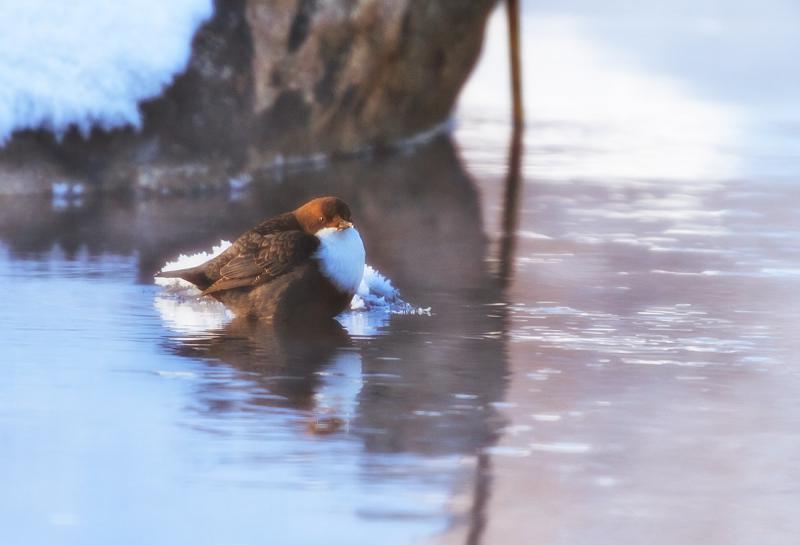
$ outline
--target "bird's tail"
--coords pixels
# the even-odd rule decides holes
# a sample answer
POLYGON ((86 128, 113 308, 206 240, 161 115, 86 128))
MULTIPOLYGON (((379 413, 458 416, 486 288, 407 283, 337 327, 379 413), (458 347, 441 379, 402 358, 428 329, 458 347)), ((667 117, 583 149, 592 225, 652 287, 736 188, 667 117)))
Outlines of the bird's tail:
POLYGON ((155 277, 160 278, 178 278, 190 282, 202 290, 206 289, 213 283, 207 276, 201 264, 201 266, 183 269, 166 271, 161 271, 155 274, 155 277))
POLYGON ((177 270, 161 271, 158 272, 153 276, 161 278, 182 278, 187 272, 190 273, 194 268, 190 268, 188 269, 181 269, 177 270))

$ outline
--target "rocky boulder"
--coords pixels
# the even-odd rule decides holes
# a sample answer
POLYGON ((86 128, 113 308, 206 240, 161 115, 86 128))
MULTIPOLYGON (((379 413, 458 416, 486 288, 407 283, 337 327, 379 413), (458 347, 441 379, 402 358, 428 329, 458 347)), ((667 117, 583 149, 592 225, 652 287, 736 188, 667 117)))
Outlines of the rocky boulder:
POLYGON ((479 56, 485 23, 496 0, 216 0, 214 16, 195 34, 189 66, 158 98, 142 103, 143 129, 95 130, 87 137, 72 129, 61 140, 43 130, 18 132, 0 151, 0 193, 49 191, 53 183, 65 181, 82 188, 139 188, 156 191, 186 191, 226 183, 229 177, 244 172, 252 172, 286 159, 321 154, 346 154, 385 146, 439 126, 448 119, 459 91, 479 56))

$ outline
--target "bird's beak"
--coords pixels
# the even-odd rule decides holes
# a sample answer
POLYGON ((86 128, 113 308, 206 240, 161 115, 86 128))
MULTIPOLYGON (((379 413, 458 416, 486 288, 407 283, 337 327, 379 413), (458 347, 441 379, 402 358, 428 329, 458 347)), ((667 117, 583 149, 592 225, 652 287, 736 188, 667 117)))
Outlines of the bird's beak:
POLYGON ((347 229, 353 227, 353 223, 348 221, 342 220, 338 222, 337 229, 337 230, 342 231, 347 229))

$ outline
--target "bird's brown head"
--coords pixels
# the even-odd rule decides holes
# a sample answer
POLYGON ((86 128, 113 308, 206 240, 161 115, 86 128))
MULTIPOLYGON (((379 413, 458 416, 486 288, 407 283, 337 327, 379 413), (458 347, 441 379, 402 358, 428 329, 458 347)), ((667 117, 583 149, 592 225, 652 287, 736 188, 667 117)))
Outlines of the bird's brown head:
POLYGON ((334 228, 339 230, 343 230, 352 227, 350 208, 345 202, 338 198, 329 196, 316 198, 306 203, 294 211, 295 216, 305 231, 310 234, 315 234, 320 230, 326 228, 334 228))

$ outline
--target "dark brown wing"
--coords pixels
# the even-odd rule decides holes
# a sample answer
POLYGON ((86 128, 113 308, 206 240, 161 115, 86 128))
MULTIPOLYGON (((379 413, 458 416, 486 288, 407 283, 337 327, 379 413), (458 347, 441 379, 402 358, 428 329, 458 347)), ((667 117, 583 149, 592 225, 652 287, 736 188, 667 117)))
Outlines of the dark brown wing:
POLYGON ((219 269, 220 278, 204 291, 204 295, 235 288, 255 286, 269 281, 289 271, 293 268, 309 259, 319 246, 319 241, 315 236, 299 231, 280 231, 251 238, 246 245, 240 246, 240 252, 219 269))
POLYGON ((302 227, 297 220, 293 213, 289 212, 265 220, 250 231, 262 235, 266 235, 289 231, 302 231, 302 227))

